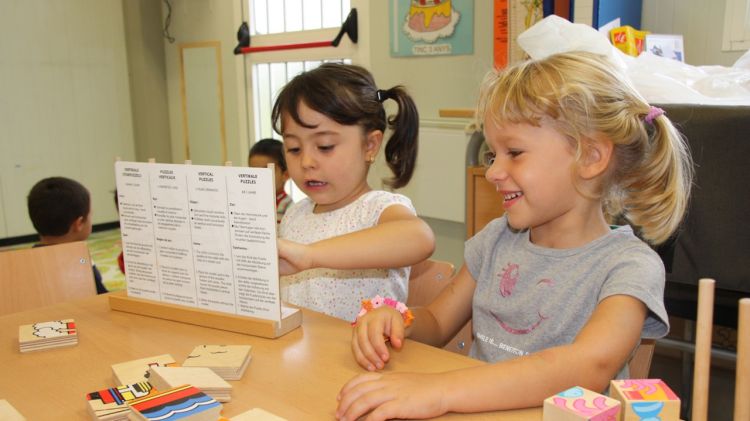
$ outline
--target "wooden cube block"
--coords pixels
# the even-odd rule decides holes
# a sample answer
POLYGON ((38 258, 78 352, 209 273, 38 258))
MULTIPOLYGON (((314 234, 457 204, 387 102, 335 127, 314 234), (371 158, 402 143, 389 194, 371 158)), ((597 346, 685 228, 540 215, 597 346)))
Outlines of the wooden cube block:
POLYGON ((679 421, 680 401, 676 394, 661 379, 627 379, 625 380, 612 380, 610 387, 610 396, 620 401, 622 408, 621 421, 638 421, 644 419, 658 419, 662 421, 679 421))
POLYGON ((577 386, 545 399, 543 409, 543 421, 617 421, 620 413, 620 402, 616 400, 581 387, 577 386))

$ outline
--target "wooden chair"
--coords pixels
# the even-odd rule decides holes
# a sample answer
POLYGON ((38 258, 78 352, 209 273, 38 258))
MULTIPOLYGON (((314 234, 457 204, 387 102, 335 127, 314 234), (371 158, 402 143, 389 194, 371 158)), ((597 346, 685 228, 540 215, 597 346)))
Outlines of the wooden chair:
POLYGON ((708 417, 708 405, 712 339, 713 316, 714 302, 715 280, 707 278, 699 279, 698 303, 696 327, 695 352, 691 417, 691 421, 706 421, 708 417))
MULTIPOLYGON (((409 297, 406 303, 410 306, 425 306, 432 302, 448 284, 454 273, 455 269, 453 263, 428 259, 411 267, 411 273, 409 283, 409 297)), ((459 331, 459 333, 444 346, 444 349, 465 355, 467 355, 471 347, 472 339, 472 331, 471 320, 459 331)))
POLYGON ((649 378, 650 367, 654 351, 656 341, 652 339, 642 339, 641 342, 633 354, 628 364, 630 373, 630 378, 635 379, 645 379, 649 378))
POLYGON ((84 241, 48 246, 0 252, 0 315, 6 314, 89 296, 96 295, 96 291, 89 251, 84 241))
POLYGON ((735 377, 734 421, 750 421, 750 400, 746 398, 750 395, 750 298, 744 298, 740 300, 738 305, 739 309, 737 355, 737 361, 735 377))

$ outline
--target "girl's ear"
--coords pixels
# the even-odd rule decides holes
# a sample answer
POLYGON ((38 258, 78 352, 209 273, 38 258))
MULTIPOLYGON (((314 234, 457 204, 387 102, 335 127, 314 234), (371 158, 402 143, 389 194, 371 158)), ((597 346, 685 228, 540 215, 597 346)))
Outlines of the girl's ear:
POLYGON ((614 148, 613 142, 607 137, 603 135, 596 135, 585 139, 584 153, 578 167, 578 173, 581 178, 588 180, 595 178, 603 174, 607 169, 611 161, 614 148))
POLYGON ((374 130, 367 133, 365 143, 365 157, 366 161, 370 162, 374 162, 375 158, 377 155, 381 146, 383 138, 383 132, 380 130, 374 130))

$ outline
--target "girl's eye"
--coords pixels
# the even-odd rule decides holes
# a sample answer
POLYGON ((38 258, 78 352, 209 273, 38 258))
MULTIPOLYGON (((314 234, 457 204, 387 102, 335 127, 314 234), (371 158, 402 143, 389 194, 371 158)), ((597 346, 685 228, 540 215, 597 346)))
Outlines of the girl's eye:
POLYGON ((484 165, 487 166, 491 166, 494 162, 496 156, 494 152, 489 152, 489 151, 485 153, 484 158, 484 165))
POLYGON ((296 147, 290 147, 286 149, 286 153, 291 154, 296 154, 299 152, 300 148, 296 147))
POLYGON ((509 156, 513 158, 515 158, 521 155, 523 152, 519 150, 509 150, 508 153, 509 156))
POLYGON ((322 146, 318 146, 318 148, 320 151, 324 151, 324 152, 333 150, 334 149, 334 145, 320 145, 322 146))

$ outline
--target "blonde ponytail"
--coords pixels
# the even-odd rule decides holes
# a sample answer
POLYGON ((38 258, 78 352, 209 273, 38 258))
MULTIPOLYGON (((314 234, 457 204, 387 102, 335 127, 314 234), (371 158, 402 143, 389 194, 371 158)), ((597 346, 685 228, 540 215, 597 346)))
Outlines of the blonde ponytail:
POLYGON ((664 243, 676 230, 682 221, 689 199, 693 171, 692 162, 687 144, 668 118, 662 116, 655 118, 651 124, 653 129, 646 141, 643 157, 620 181, 621 190, 627 192, 622 198, 622 216, 634 225, 640 227, 641 235, 645 240, 653 244, 664 243))

